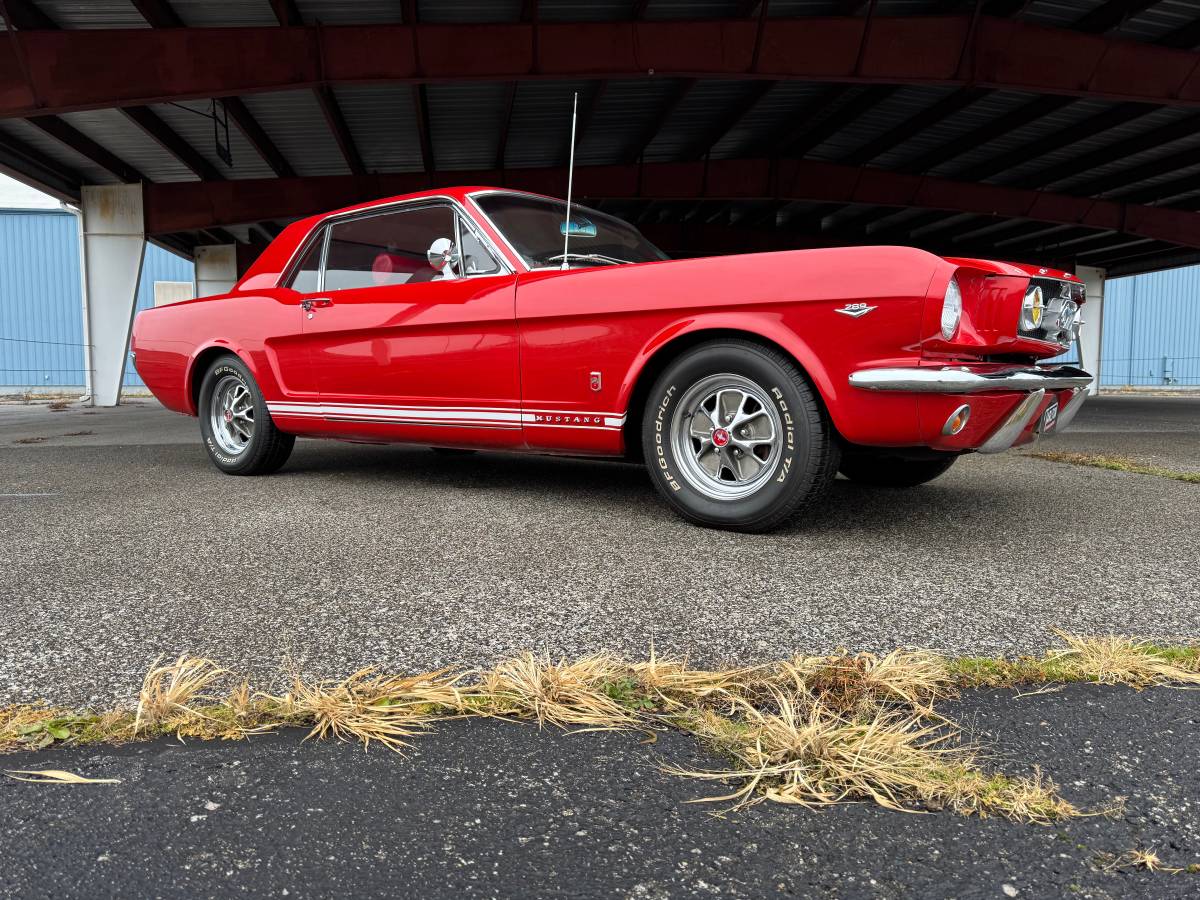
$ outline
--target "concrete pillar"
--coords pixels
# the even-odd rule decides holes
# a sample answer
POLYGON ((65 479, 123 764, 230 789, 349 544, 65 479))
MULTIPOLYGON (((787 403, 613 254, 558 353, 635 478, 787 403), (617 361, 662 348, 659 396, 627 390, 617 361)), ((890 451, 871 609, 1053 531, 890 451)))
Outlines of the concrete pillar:
POLYGON ((1082 311, 1083 325, 1080 337, 1080 359, 1083 368, 1094 376, 1094 380, 1089 388, 1089 394, 1099 394, 1101 371, 1101 346, 1103 326, 1103 309, 1105 269, 1096 267, 1079 266, 1073 271, 1086 282, 1086 301, 1082 311))
POLYGON ((237 246, 233 244, 198 246, 195 252, 195 268, 196 298, 226 293, 231 289, 237 280, 237 246))
POLYGON ((83 186, 81 207, 83 272, 86 338, 85 365, 90 373, 92 404, 102 406, 115 406, 119 402, 146 243, 145 239, 141 184, 124 185, 83 186))

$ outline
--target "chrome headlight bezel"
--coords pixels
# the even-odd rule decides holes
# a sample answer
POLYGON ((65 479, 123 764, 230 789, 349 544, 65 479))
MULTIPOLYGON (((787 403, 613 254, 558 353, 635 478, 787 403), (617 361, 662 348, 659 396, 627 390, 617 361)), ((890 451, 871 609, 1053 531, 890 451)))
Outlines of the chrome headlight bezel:
POLYGON ((956 277, 952 276, 948 282, 943 301, 940 319, 940 328, 942 337, 946 340, 952 340, 957 333, 961 322, 963 306, 961 289, 956 277))

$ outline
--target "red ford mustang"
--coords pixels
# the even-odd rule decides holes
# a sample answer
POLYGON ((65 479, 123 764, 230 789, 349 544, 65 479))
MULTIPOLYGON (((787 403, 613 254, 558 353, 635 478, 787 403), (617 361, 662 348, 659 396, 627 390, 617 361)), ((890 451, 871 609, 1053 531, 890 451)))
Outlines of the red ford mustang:
POLYGON ((950 259, 903 247, 840 248, 670 261, 630 225, 598 211, 572 206, 569 222, 563 201, 496 188, 458 188, 374 202, 297 222, 284 231, 229 293, 144 311, 136 319, 132 342, 138 373, 167 407, 199 418, 204 444, 215 465, 229 474, 268 473, 285 464, 297 436, 644 459, 663 498, 684 517, 704 525, 759 532, 773 528, 821 496, 839 470, 852 481, 910 487, 938 477, 964 452, 999 452, 1065 426, 1078 410, 1092 376, 1074 367, 1034 365, 1061 353, 1077 334, 1085 286, 1069 273, 974 259, 950 259))

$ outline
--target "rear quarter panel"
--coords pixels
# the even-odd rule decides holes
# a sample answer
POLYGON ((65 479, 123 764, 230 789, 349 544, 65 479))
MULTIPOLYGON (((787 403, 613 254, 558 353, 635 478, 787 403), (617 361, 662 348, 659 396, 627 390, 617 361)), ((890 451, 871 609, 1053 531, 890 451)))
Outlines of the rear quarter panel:
POLYGON ((313 378, 300 335, 301 326, 298 294, 286 289, 269 289, 260 292, 209 297, 142 311, 135 320, 132 341, 136 367, 147 386, 167 408, 195 416, 194 394, 203 373, 203 360, 211 351, 224 350, 238 355, 249 367, 268 402, 288 398, 315 398, 313 378))
MULTIPOLYGON (((917 438, 916 398, 852 390, 847 383, 850 372, 862 366, 912 363, 919 355, 922 312, 935 272, 952 267, 938 257, 907 247, 844 248, 721 257, 573 271, 535 271, 519 277, 516 312, 521 336, 523 398, 526 407, 597 410, 625 414, 638 379, 648 362, 675 339, 706 330, 735 330, 757 335, 781 346, 800 362, 818 390, 838 430, 851 442, 904 444, 917 438), (858 319, 835 311, 849 303, 866 303, 876 308, 858 319), (602 372, 603 390, 592 392, 590 372, 602 372)), ((538 448, 564 449, 563 442, 579 441, 581 449, 603 449, 589 444, 591 436, 547 432, 538 448)))

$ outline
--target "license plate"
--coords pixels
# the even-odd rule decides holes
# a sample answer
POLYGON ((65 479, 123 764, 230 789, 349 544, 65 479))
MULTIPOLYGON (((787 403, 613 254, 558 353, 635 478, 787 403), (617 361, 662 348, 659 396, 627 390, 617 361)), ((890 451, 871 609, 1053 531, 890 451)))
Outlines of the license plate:
POLYGON ((1057 401, 1051 403, 1043 414, 1041 432, 1046 433, 1052 431, 1056 423, 1057 419, 1059 405, 1057 401))

